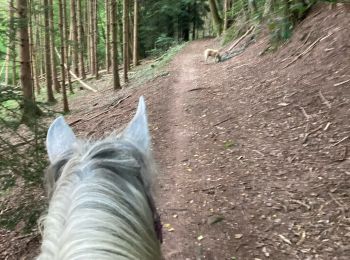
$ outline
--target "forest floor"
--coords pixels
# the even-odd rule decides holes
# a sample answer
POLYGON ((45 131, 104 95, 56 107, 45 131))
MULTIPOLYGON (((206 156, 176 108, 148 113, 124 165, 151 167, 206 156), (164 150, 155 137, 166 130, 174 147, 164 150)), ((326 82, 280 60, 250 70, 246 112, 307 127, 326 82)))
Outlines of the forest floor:
MULTIPOLYGON (((111 89, 110 79, 103 78, 93 84, 100 92, 77 97, 72 105, 72 113, 67 119, 80 137, 100 138, 121 127, 128 122, 133 115, 140 95, 144 95, 147 104, 155 157, 159 170, 157 185, 157 203, 162 220, 164 237, 163 250, 166 259, 241 259, 321 259, 350 259, 350 159, 349 155, 350 137, 350 13, 343 5, 331 11, 322 4, 312 12, 299 26, 291 40, 276 52, 260 56, 268 41, 267 37, 260 38, 240 55, 224 62, 203 61, 204 49, 220 46, 216 40, 200 40, 188 43, 165 68, 159 76, 139 86, 131 81, 128 87, 117 93, 111 89)), ((4 242, 9 235, 1 232, 0 240, 7 249, 6 259, 29 259, 28 254, 38 243, 26 237, 4 242), (17 243, 16 252, 8 253, 12 243, 17 243)))

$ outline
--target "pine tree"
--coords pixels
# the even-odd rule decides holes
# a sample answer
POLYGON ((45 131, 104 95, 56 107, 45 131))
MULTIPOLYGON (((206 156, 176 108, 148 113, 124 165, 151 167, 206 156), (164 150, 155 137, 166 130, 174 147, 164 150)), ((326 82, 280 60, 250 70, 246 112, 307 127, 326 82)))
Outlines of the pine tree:
POLYGON ((118 33, 117 30, 118 26, 117 13, 117 0, 110 0, 111 2, 111 7, 110 18, 111 26, 110 24, 111 30, 111 38, 112 56, 111 63, 112 67, 113 79, 113 85, 115 90, 121 89, 119 74, 118 63, 118 52, 117 37, 118 33))

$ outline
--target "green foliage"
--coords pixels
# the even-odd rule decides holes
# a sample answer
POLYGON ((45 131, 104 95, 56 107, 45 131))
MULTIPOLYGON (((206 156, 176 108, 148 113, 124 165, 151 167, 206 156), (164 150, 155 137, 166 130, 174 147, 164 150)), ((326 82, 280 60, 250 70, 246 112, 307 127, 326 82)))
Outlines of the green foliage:
POLYGON ((271 39, 271 43, 273 47, 277 47, 282 42, 289 39, 292 35, 293 30, 295 26, 300 20, 304 18, 306 14, 314 4, 318 2, 317 0, 286 0, 280 1, 274 0, 270 1, 266 0, 250 0, 248 1, 238 0, 233 2, 231 9, 228 12, 229 23, 231 26, 227 31, 224 37, 224 44, 230 41, 234 38, 245 32, 250 26, 265 23, 270 31, 271 39), (247 3, 254 3, 250 5, 247 3))
POLYGON ((6 209, 7 210, 0 214, 0 227, 5 228, 10 230, 14 230, 18 224, 22 221, 24 222, 24 228, 23 232, 28 233, 33 232, 31 231, 37 227, 37 221, 41 214, 45 206, 44 202, 40 204, 32 198, 30 200, 28 197, 28 201, 24 201, 17 205, 10 205, 10 208, 6 208, 6 203, 0 207, 1 212, 6 209))
POLYGON ((140 54, 143 58, 149 54, 153 55, 158 52, 154 49, 166 49, 172 45, 171 41, 181 42, 182 40, 187 41, 190 39, 190 32, 194 26, 197 30, 203 27, 204 23, 203 18, 208 12, 207 4, 205 0, 181 0, 177 1, 167 0, 149 0, 142 3, 140 7, 140 26, 139 30, 140 40, 140 54))
POLYGON ((174 56, 185 46, 185 43, 182 44, 176 45, 170 48, 161 56, 154 61, 154 62, 143 65, 136 67, 135 73, 132 78, 140 84, 141 84, 146 81, 158 76, 164 76, 168 73, 163 71, 164 66, 169 63, 174 56))

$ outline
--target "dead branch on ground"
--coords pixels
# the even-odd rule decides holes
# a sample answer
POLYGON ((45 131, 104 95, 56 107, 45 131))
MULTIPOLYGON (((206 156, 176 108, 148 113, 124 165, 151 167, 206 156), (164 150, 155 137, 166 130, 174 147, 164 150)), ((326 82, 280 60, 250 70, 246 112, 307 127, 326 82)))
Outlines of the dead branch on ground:
POLYGON ((241 36, 238 40, 233 43, 228 50, 228 52, 230 51, 242 41, 250 32, 252 32, 255 27, 256 26, 253 26, 249 28, 245 34, 241 36))
POLYGON ((324 97, 321 91, 319 91, 319 95, 324 104, 330 109, 331 109, 331 105, 329 101, 324 97))
MULTIPOLYGON (((80 79, 79 78, 78 76, 73 73, 73 72, 69 70, 69 72, 83 87, 91 91, 96 92, 97 92, 97 90, 88 85, 80 79)), ((57 48, 55 48, 56 54, 59 58, 60 59, 61 59, 60 54, 58 52, 57 48)), ((67 70, 67 65, 65 64, 64 65, 64 66, 67 70)))
POLYGON ((290 66, 291 65, 303 56, 310 52, 316 45, 319 42, 327 38, 333 34, 334 33, 328 33, 326 36, 322 37, 320 37, 315 41, 311 44, 310 45, 307 49, 296 57, 290 62, 281 69, 284 69, 290 66))

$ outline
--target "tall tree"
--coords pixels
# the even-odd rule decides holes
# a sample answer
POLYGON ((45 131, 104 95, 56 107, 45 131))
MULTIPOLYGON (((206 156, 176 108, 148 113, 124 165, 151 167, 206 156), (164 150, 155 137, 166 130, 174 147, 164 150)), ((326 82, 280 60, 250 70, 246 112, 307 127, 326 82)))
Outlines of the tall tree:
POLYGON ((134 0, 134 15, 133 32, 133 65, 136 66, 137 66, 139 62, 138 59, 138 21, 139 9, 139 5, 138 0, 134 0))
POLYGON ((98 14, 98 2, 97 0, 93 0, 94 3, 93 8, 93 16, 94 22, 93 26, 94 32, 93 36, 94 36, 93 40, 94 50, 94 54, 93 52, 94 58, 94 73, 96 78, 100 77, 99 76, 98 57, 97 47, 98 45, 98 18, 97 20, 98 14))
POLYGON ((79 50, 79 65, 80 77, 85 80, 86 76, 84 62, 84 50, 85 44, 83 32, 83 21, 82 23, 83 15, 81 1, 82 0, 78 0, 77 2, 78 24, 78 37, 80 44, 78 48, 79 50))
POLYGON ((54 19, 53 0, 49 0, 49 21, 50 41, 50 50, 51 64, 52 76, 53 86, 56 92, 58 93, 60 92, 60 88, 57 76, 57 65, 55 53, 55 36, 54 19))
POLYGON ((217 35, 220 35, 222 31, 222 20, 219 15, 217 5, 215 0, 209 0, 209 5, 212 16, 213 24, 214 24, 217 35))
POLYGON ((129 57, 128 53, 129 47, 128 49, 129 24, 129 13, 128 9, 129 1, 127 0, 123 0, 123 74, 124 82, 128 82, 128 75, 129 57))
MULTIPOLYGON (((49 30, 45 30, 44 35, 45 33, 45 64, 46 80, 47 88, 48 102, 55 102, 55 99, 53 94, 52 83, 51 63, 50 50, 50 32, 49 30)), ((48 0, 44 0, 44 20, 45 28, 49 28, 49 15, 48 0)))
POLYGON ((64 47, 65 53, 66 69, 68 85, 69 89, 71 94, 74 93, 71 81, 70 69, 68 44, 69 34, 67 19, 67 5, 66 0, 64 0, 62 1, 63 7, 63 36, 65 40, 65 44, 64 47))
POLYGON ((20 69, 20 81, 22 86, 23 94, 23 121, 27 122, 31 120, 39 111, 35 104, 33 91, 31 70, 30 65, 30 50, 29 46, 28 23, 27 11, 28 12, 27 0, 17 0, 17 10, 19 22, 19 47, 20 69))
POLYGON ((75 75, 79 75, 78 62, 79 64, 78 57, 78 32, 77 19, 76 4, 76 0, 70 0, 70 10, 71 18, 72 38, 72 46, 73 44, 72 53, 72 71, 73 71, 75 75))
MULTIPOLYGON (((9 85, 9 70, 11 65, 10 64, 15 58, 14 59, 11 57, 16 56, 15 42, 15 36, 14 15, 14 11, 13 0, 9 0, 9 13, 8 34, 8 40, 9 38, 7 49, 5 61, 5 67, 6 65, 5 72, 5 85, 9 85)), ((12 85, 15 85, 16 74, 15 63, 12 63, 12 85)))
POLYGON ((223 28, 223 32, 225 33, 227 29, 228 25, 228 16, 229 4, 230 0, 224 0, 224 15, 223 28))
POLYGON ((61 87, 63 98, 63 104, 64 112, 69 112, 69 107, 68 100, 66 92, 65 71, 65 32, 64 25, 65 27, 64 14, 64 6, 62 1, 66 1, 64 0, 58 0, 59 6, 59 21, 60 41, 60 56, 61 64, 60 62, 61 72, 61 87))
POLYGON ((111 26, 110 17, 110 10, 109 10, 111 5, 110 2, 110 0, 105 0, 105 4, 106 20, 106 38, 105 42, 106 48, 106 58, 105 56, 106 62, 106 67, 107 73, 110 73, 111 59, 110 40, 110 35, 111 31, 110 24, 111 26))
POLYGON ((30 44, 31 64, 31 69, 33 80, 33 88, 36 89, 37 93, 40 94, 40 86, 39 77, 37 71, 37 53, 36 55, 37 50, 36 45, 34 42, 34 37, 33 24, 32 20, 33 16, 32 10, 34 5, 32 0, 29 0, 28 10, 29 24, 29 40, 30 44))
POLYGON ((112 67, 113 79, 113 85, 115 90, 121 89, 119 74, 118 63, 118 50, 117 37, 118 33, 117 30, 118 26, 117 15, 117 0, 110 0, 111 2, 111 9, 110 18, 111 26, 110 24, 111 30, 111 38, 112 56, 111 63, 112 67))

